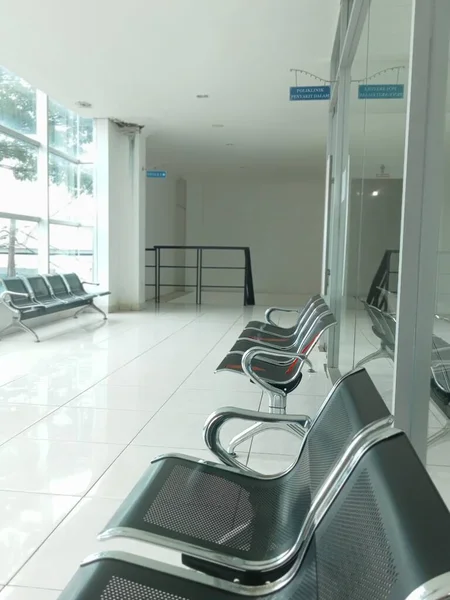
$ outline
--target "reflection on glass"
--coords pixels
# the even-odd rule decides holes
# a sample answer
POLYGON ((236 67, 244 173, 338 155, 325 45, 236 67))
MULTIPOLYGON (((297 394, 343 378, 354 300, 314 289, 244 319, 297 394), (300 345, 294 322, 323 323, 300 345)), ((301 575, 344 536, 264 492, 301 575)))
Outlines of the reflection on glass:
POLYGON ((33 136, 36 134, 36 92, 27 82, 0 66, 0 124, 26 135, 33 136))
POLYGON ((345 372, 357 366, 364 365, 390 408, 392 402, 398 274, 405 138, 407 78, 409 59, 409 27, 402 28, 401 35, 395 29, 399 21, 410 23, 411 2, 405 2, 400 6, 380 0, 372 2, 352 67, 352 81, 350 93, 350 145, 348 211, 345 243, 346 255, 344 278, 345 282, 340 349, 340 371, 345 372), (405 84, 405 98, 360 99, 359 85, 382 85, 405 84), (391 42, 386 47, 386 39, 391 42))
POLYGON ((13 219, 0 218, 0 277, 5 276, 27 275, 36 274, 38 271, 38 260, 37 235, 38 223, 13 219))
POLYGON ((14 138, 0 133, 0 211, 38 216, 39 209, 36 192, 38 148, 14 138))
POLYGON ((82 117, 59 104, 53 100, 49 98, 49 141, 50 147, 57 149, 71 156, 85 160, 92 161, 93 143, 93 120, 82 117))
POLYGON ((76 164, 50 153, 49 158, 49 202, 50 218, 86 224, 94 224, 95 214, 95 205, 93 195, 93 166, 85 164, 80 165, 76 164))
POLYGON ((76 272, 82 280, 93 281, 93 227, 79 227, 50 224, 50 273, 63 273, 76 272))

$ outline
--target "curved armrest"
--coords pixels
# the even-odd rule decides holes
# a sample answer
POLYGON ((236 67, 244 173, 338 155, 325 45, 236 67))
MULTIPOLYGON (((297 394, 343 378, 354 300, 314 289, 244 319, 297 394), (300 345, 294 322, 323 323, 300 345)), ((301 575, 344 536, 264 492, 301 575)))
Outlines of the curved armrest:
POLYGON ((272 312, 285 312, 287 313, 292 312, 299 313, 299 309, 289 309, 275 306, 270 308, 265 311, 265 319, 266 323, 271 325, 274 326, 278 326, 277 324, 272 321, 271 316, 272 312))
POLYGON ((8 296, 12 296, 29 298, 29 295, 30 294, 17 292, 6 290, 0 293, 0 299, 2 299, 8 296))
POLYGON ((98 286, 101 284, 96 282, 95 282, 81 281, 82 285, 89 285, 98 286))
POLYGON ((253 347, 246 351, 243 356, 241 362, 244 373, 266 391, 279 394, 279 390, 273 386, 267 381, 258 376, 258 374, 252 369, 251 364, 254 357, 258 355, 264 355, 264 356, 280 358, 300 361, 300 368, 302 367, 303 363, 309 361, 306 355, 281 350, 259 347, 253 347))
POLYGON ((310 428, 312 421, 310 417, 306 415, 280 415, 236 408, 237 407, 225 407, 216 411, 209 416, 205 424, 203 431, 204 440, 209 449, 221 459, 225 464, 253 474, 253 470, 247 467, 232 457, 221 444, 219 437, 220 430, 226 421, 233 418, 260 422, 273 423, 290 423, 299 425, 306 430, 310 428))

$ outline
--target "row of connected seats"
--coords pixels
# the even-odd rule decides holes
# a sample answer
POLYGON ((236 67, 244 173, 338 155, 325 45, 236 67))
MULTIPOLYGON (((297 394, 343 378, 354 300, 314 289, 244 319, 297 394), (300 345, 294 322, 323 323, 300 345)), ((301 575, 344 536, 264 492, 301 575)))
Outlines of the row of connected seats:
POLYGON ((271 600, 441 600, 450 596, 450 514, 404 433, 392 426, 392 417, 364 368, 347 375, 334 386, 314 419, 301 415, 279 415, 232 408, 220 409, 209 417, 204 432, 206 444, 224 464, 217 464, 187 456, 174 455, 158 456, 99 536, 103 540, 114 537, 131 538, 178 551, 182 566, 172 566, 120 551, 105 551, 86 559, 61 595, 61 600, 238 600, 246 596, 271 600), (284 473, 274 476, 262 475, 244 467, 229 467, 229 455, 220 442, 220 429, 231 418, 291 423, 306 428, 303 440, 299 440, 297 461, 284 473))
POLYGON ((84 310, 91 308, 103 315, 105 320, 107 316, 94 302, 95 298, 110 294, 110 291, 89 292, 84 288, 84 284, 99 285, 95 283, 82 282, 76 273, 63 274, 42 275, 23 277, 4 277, 0 279, 0 301, 12 314, 12 322, 0 331, 0 335, 13 327, 19 327, 32 334, 38 343, 40 339, 33 329, 23 322, 29 319, 67 310, 78 309, 74 316, 75 318, 84 310))
MULTIPOLYGON (((428 440, 430 445, 449 433, 450 427, 450 344, 438 336, 433 334, 432 341, 430 384, 430 397, 446 420, 445 426, 439 431, 431 435, 428 440)), ((382 358, 394 359, 396 339, 396 320, 395 316, 364 301, 364 307, 372 323, 372 331, 380 342, 380 348, 357 362, 356 369, 363 366, 374 360, 382 358)))
MULTIPOLYGON (((301 384, 304 365, 308 366, 310 372, 314 372, 310 357, 312 351, 324 333, 336 324, 336 319, 320 294, 312 297, 301 310, 273 307, 266 311, 265 321, 250 321, 243 330, 238 339, 217 368, 216 373, 235 373, 246 376, 267 394, 269 401, 269 412, 273 414, 286 414, 287 406, 287 397, 301 384), (282 327, 274 323, 272 315, 278 313, 297 313, 296 323, 290 327, 282 327)), ((268 429, 281 428, 292 434, 303 437, 304 429, 294 424, 257 422, 231 440, 228 450, 231 456, 235 456, 236 447, 257 434, 268 429)))

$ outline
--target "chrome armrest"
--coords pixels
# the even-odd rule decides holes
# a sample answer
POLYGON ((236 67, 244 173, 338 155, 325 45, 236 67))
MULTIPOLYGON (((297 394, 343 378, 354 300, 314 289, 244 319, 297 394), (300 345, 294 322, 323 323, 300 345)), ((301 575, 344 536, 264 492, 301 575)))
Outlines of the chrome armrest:
POLYGON ((95 282, 81 281, 82 285, 87 285, 100 286, 100 283, 95 282))
POLYGON ((299 425, 306 430, 310 428, 312 421, 308 415, 286 415, 267 413, 257 411, 241 409, 234 407, 224 407, 216 411, 209 416, 205 424, 203 431, 204 440, 208 448, 225 464, 239 469, 248 473, 253 474, 253 470, 247 467, 232 457, 225 449, 220 442, 219 436, 220 430, 226 421, 235 418, 257 422, 274 423, 289 423, 299 425))
POLYGON ((292 352, 268 348, 258 347, 253 347, 245 352, 242 358, 242 368, 245 374, 262 388, 271 393, 279 393, 279 390, 267 381, 258 376, 258 375, 252 368, 251 363, 254 357, 258 355, 288 359, 292 362, 295 360, 300 360, 300 368, 302 367, 304 362, 308 360, 307 356, 303 354, 299 354, 292 352))
POLYGON ((266 323, 274 326, 278 326, 277 324, 272 321, 271 316, 272 312, 278 311, 279 312, 285 312, 287 313, 292 312, 299 313, 299 309, 289 309, 275 306, 270 308, 265 311, 265 319, 266 323))
POLYGON ((29 298, 29 294, 25 293, 16 292, 7 290, 4 290, 4 291, 0 293, 0 298, 2 301, 5 297, 10 296, 22 297, 29 298))

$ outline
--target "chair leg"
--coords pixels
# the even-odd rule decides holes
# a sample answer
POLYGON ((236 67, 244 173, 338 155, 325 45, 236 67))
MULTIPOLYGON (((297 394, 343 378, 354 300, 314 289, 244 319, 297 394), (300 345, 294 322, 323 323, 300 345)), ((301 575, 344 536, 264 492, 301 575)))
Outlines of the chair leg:
POLYGON ((78 309, 73 316, 74 319, 78 318, 79 315, 86 310, 89 306, 90 305, 85 305, 78 309))
POLYGON ((35 337, 35 341, 38 342, 40 342, 40 340, 38 336, 35 331, 28 326, 24 324, 21 320, 18 320, 16 324, 27 332, 31 334, 35 337))
POLYGON ((92 302, 91 306, 93 309, 103 315, 104 320, 107 320, 107 316, 105 312, 93 303, 92 302))
POLYGON ((360 360, 355 366, 354 369, 359 368, 373 360, 375 360, 383 358, 390 358, 390 355, 385 348, 380 348, 380 349, 360 360))

